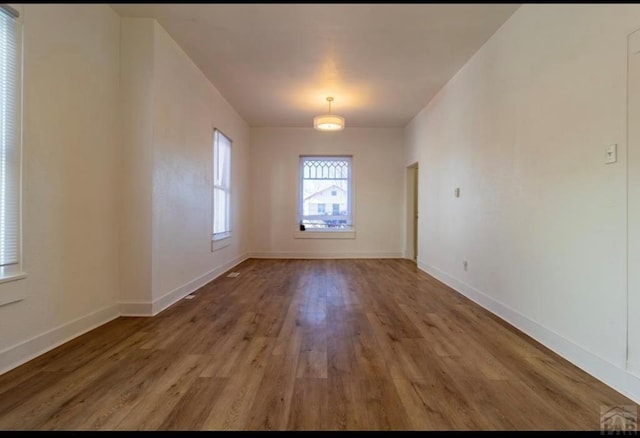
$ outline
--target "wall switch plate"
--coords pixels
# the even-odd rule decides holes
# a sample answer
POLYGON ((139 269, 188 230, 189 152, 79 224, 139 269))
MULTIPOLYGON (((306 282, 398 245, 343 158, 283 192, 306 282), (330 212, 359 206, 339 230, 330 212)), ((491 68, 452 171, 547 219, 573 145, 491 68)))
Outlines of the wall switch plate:
POLYGON ((617 144, 613 144, 611 145, 607 145, 605 148, 605 164, 609 164, 616 163, 617 161, 617 144))
POLYGON ((454 194, 455 192, 455 197, 458 197, 459 199, 460 195, 460 188, 456 188, 454 194))

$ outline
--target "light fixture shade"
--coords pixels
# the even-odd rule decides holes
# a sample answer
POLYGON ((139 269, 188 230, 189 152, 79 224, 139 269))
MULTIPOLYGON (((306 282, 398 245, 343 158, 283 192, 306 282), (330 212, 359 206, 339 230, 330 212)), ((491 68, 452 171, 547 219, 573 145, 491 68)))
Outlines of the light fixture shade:
POLYGON ((331 131, 335 131, 344 129, 345 121, 343 117, 336 115, 330 114, 325 115, 321 115, 314 117, 314 128, 320 130, 331 131))

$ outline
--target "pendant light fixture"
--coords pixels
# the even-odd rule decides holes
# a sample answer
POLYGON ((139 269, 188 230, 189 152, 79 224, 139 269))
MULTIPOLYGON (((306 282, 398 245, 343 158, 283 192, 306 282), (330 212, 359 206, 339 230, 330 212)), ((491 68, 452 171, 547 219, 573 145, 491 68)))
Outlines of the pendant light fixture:
POLYGON ((334 100, 333 97, 327 97, 326 99, 329 103, 329 113, 325 115, 319 115, 314 117, 314 128, 318 130, 327 131, 335 131, 344 129, 345 123, 344 118, 337 115, 331 114, 331 102, 334 100))

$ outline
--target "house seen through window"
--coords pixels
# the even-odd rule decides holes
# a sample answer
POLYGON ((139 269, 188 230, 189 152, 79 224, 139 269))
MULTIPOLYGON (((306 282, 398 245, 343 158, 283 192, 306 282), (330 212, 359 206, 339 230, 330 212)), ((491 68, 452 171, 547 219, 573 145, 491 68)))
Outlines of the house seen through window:
POLYGON ((348 230, 353 227, 352 218, 352 163, 351 156, 301 156, 300 161, 300 184, 299 221, 306 229, 319 230, 348 230))

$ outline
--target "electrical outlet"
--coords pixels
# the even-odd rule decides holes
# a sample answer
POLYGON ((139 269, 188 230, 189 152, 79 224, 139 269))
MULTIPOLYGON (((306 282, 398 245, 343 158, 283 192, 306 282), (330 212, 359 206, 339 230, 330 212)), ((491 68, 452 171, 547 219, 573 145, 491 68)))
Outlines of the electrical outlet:
POLYGON ((463 260, 463 265, 464 271, 467 271, 468 266, 468 262, 465 260, 464 262, 463 260))

